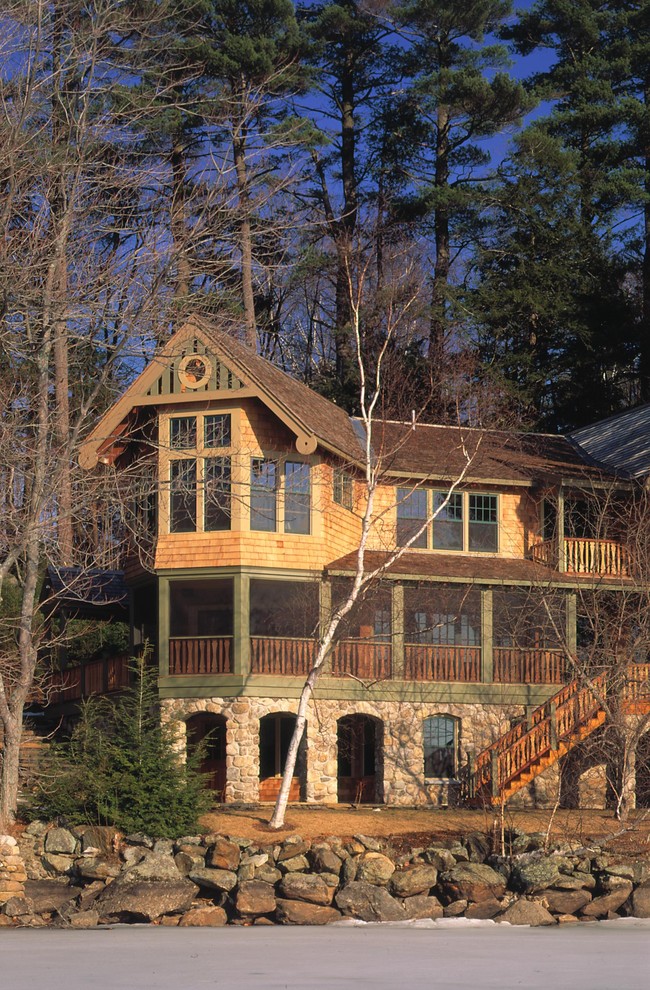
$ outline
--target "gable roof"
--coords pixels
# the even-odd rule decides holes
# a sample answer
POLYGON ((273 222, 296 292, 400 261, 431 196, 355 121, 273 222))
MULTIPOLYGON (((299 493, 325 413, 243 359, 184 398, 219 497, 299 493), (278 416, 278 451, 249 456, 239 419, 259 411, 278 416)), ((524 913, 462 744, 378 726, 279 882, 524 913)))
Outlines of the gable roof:
POLYGON ((631 478, 638 478, 650 474, 650 404, 646 404, 635 409, 628 410, 572 432, 570 437, 574 444, 594 461, 631 478))

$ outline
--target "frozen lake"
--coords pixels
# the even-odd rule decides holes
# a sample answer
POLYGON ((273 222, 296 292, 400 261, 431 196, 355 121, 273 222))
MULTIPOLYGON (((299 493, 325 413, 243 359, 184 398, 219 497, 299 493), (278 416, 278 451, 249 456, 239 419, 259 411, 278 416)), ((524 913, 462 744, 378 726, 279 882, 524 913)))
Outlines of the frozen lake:
POLYGON ((263 990, 337 990, 350 987, 377 990, 406 990, 411 987, 480 990, 487 988, 549 990, 646 990, 650 985, 650 921, 627 920, 549 929, 529 929, 478 923, 438 923, 432 926, 336 926, 324 928, 262 928, 177 929, 142 926, 83 931, 31 929, 0 930, 0 989, 5 990, 141 990, 263 990))

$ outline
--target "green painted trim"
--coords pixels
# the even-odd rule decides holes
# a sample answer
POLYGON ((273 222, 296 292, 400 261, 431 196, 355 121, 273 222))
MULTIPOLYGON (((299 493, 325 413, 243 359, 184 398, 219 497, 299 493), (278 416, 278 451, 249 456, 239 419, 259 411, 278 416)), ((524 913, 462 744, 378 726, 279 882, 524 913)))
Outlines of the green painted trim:
POLYGON ((494 678, 493 653, 493 596, 492 589, 483 589, 481 593, 481 680, 485 683, 492 683, 494 678))
POLYGON ((169 642, 170 620, 170 605, 169 582, 166 578, 158 578, 158 656, 159 676, 163 678, 169 675, 169 642))
POLYGON ((405 627, 404 594, 404 585, 400 583, 394 583, 391 590, 392 664, 393 678, 398 679, 402 678, 404 674, 405 653, 404 649, 405 627))
MULTIPOLYGON (((329 581, 324 580, 320 582, 319 599, 319 635, 323 637, 332 614, 332 587, 329 581)), ((325 675, 331 668, 331 651, 324 661, 322 669, 325 675)))
POLYGON ((241 573, 235 577, 234 583, 233 634, 234 638, 233 645, 234 654, 233 661, 233 673, 242 677, 250 676, 250 580, 248 576, 241 573))
POLYGON ((155 572, 158 576, 169 578, 204 577, 209 578, 235 576, 243 574, 253 577, 286 580, 322 580, 322 571, 279 568, 242 566, 233 566, 221 567, 215 566, 213 567, 166 569, 160 569, 155 572))

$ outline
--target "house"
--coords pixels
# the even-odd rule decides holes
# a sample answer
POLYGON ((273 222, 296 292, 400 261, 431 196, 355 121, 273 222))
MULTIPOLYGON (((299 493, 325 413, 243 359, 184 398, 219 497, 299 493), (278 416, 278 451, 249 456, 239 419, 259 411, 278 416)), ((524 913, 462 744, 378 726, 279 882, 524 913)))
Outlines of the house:
MULTIPOLYGON (((459 800, 553 802, 560 759, 603 724, 598 701, 572 669, 577 633, 577 597, 588 583, 617 590, 632 581, 629 555, 614 523, 610 531, 594 518, 593 503, 599 491, 630 498, 629 476, 601 463, 572 438, 377 420, 373 427, 372 458, 382 465, 367 553, 368 567, 381 569, 398 547, 410 544, 346 619, 316 689, 290 798, 317 803, 343 801, 442 805, 459 800)), ((363 424, 199 317, 188 320, 91 431, 79 460, 88 471, 111 465, 124 476, 132 500, 135 538, 125 574, 131 600, 134 645, 150 642, 158 669, 162 716, 175 724, 180 748, 208 735, 207 764, 217 796, 231 803, 275 798, 301 688, 313 661, 317 632, 346 593, 355 572, 365 498, 363 424)), ((639 696, 649 672, 642 664, 633 679, 639 696)))

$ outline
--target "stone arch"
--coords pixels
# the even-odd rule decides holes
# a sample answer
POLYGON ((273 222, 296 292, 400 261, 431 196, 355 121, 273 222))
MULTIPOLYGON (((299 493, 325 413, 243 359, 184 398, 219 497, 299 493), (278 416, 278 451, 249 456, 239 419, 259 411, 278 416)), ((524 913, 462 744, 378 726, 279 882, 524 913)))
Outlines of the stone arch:
POLYGON ((384 721, 375 715, 364 712, 355 712, 341 716, 337 721, 337 798, 340 803, 380 803, 383 799, 384 729, 384 721))
POLYGON ((650 730, 641 736, 637 745, 636 752, 636 807, 641 808, 650 808, 650 730))
MULTIPOLYGON (((283 710, 269 712, 259 718, 259 800, 264 801, 274 801, 278 795, 289 745, 295 725, 296 717, 295 713, 283 710)), ((307 732, 305 731, 300 744, 294 777, 291 785, 289 801, 305 800, 306 782, 306 746, 307 732)))
POLYGON ((188 716, 185 721, 187 754, 191 754, 201 747, 202 753, 200 769, 206 776, 208 786, 214 791, 216 800, 220 802, 225 799, 226 777, 227 720, 225 715, 208 711, 198 711, 188 716))

